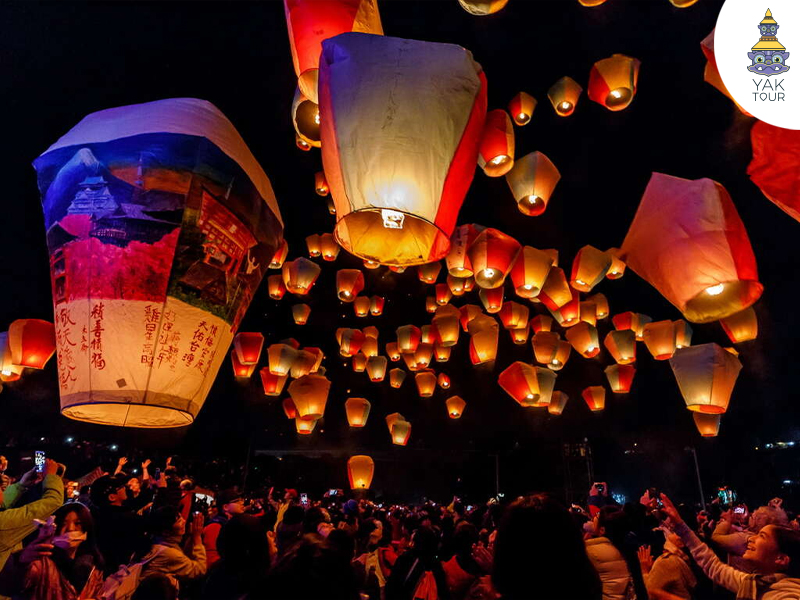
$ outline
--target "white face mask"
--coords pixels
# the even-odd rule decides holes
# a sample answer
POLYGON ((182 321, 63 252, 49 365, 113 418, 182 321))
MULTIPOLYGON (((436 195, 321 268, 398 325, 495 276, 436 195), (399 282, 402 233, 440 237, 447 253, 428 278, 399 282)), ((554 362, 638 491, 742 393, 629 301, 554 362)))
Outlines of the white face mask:
POLYGON ((72 531, 61 535, 57 536, 52 539, 52 544, 64 550, 75 548, 87 539, 87 534, 84 532, 72 531))

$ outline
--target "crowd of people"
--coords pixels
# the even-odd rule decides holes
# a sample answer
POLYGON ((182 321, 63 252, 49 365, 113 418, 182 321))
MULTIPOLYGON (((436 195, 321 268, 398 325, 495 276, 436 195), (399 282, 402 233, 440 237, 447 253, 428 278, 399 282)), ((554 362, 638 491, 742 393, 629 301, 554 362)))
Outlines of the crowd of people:
POLYGON ((800 600, 800 526, 778 497, 751 512, 742 504, 674 505, 666 495, 650 488, 635 502, 617 505, 604 482, 592 485, 586 506, 566 506, 549 494, 534 494, 503 503, 494 498, 480 506, 465 505, 456 497, 448 505, 387 505, 371 503, 363 493, 349 498, 334 492, 313 500, 291 489, 271 490, 259 498, 245 498, 238 489, 198 490, 190 476, 170 462, 156 470, 147 459, 133 469, 123 457, 112 474, 98 469, 77 481, 63 480, 63 467, 51 460, 13 479, 6 459, 0 455, 0 597, 30 600, 318 599, 349 600, 677 600, 681 599, 800 600))

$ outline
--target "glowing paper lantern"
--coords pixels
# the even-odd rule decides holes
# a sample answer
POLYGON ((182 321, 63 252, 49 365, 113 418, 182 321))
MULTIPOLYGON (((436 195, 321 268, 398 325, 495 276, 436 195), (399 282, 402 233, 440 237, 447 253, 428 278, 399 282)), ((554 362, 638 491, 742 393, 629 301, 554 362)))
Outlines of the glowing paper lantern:
POLYGON ((551 310, 550 312, 560 325, 566 328, 571 327, 578 323, 580 320, 580 298, 578 292, 572 292, 572 300, 568 302, 555 311, 551 310))
POLYGON ((528 216, 538 216, 544 213, 554 190, 561 177, 559 171, 546 155, 537 151, 526 155, 516 161, 513 168, 506 174, 506 179, 517 205, 519 211, 528 216))
POLYGON ((446 283, 437 283, 435 288, 436 294, 436 302, 438 306, 443 306, 449 303, 453 295, 449 287, 446 283))
POLYGON ((626 365, 616 364, 608 366, 604 371, 608 380, 611 391, 615 393, 629 393, 635 374, 636 370, 633 365, 626 365))
POLYGON ((343 330, 340 343, 340 355, 344 357, 350 357, 355 355, 358 353, 365 341, 366 337, 360 330, 347 328, 343 330))
POLYGON ((478 234, 468 250, 468 255, 473 268, 475 281, 478 286, 485 289, 493 289, 502 286, 521 249, 521 245, 513 238, 496 229, 487 228, 478 234))
POLYGON ((561 370, 565 365, 569 358, 571 351, 571 343, 562 340, 558 342, 555 355, 547 365, 548 368, 555 371, 561 370))
POLYGON ((391 427, 391 435, 393 444, 403 446, 407 445, 411 432, 411 423, 404 420, 397 420, 391 427))
POLYGON ((295 348, 287 344, 280 343, 274 344, 268 347, 268 358, 269 370, 273 375, 284 376, 288 375, 294 362, 297 358, 298 352, 295 348))
POLYGON ((345 409, 348 422, 350 427, 356 427, 360 428, 365 426, 368 418, 371 406, 370 402, 364 398, 349 398, 345 403, 345 409))
POLYGON ((648 323, 652 322, 652 318, 648 316, 641 313, 636 313, 636 327, 635 332, 637 341, 643 341, 643 336, 644 328, 648 323))
POLYGON ((612 317, 612 322, 616 330, 620 331, 629 330, 633 331, 635 333, 639 328, 638 314, 633 312, 630 311, 618 314, 612 317))
POLYGON ((234 375, 235 377, 240 378, 249 378, 253 373, 257 365, 256 364, 246 365, 242 364, 238 359, 236 351, 231 351, 231 359, 234 375))
POLYGON ((536 361, 542 364, 549 364, 554 358, 558 349, 559 343, 561 339, 558 333, 547 331, 541 331, 535 333, 532 339, 532 344, 536 361))
POLYGON ((470 339, 469 348, 470 358, 473 365, 478 365, 490 362, 496 359, 499 336, 499 329, 496 323, 491 327, 486 327, 471 335, 470 339))
POLYGON ((279 396, 281 393, 288 377, 275 375, 269 372, 269 369, 265 367, 260 370, 260 374, 265 395, 270 396, 279 396))
POLYGON ((605 0, 578 0, 578 1, 582 6, 589 7, 595 7, 603 4, 607 1, 605 0))
POLYGON ((421 332, 419 328, 413 325, 405 325, 400 327, 396 330, 398 350, 402 353, 415 352, 421 340, 421 332))
POLYGON ((692 412, 693 419, 698 431, 702 437, 715 437, 718 435, 721 419, 721 414, 708 414, 697 412, 692 412))
POLYGON ((390 384, 392 388, 400 388, 402 385, 406 377, 406 372, 402 369, 396 368, 391 370, 389 374, 390 378, 390 384))
POLYGON ((334 215, 336 214, 336 209, 335 204, 332 198, 331 197, 327 197, 326 202, 326 204, 329 214, 334 215))
POLYGON ((436 362, 447 362, 450 357, 452 348, 450 347, 444 346, 437 342, 434 346, 434 354, 436 362))
POLYGON ((691 327, 683 320, 678 320, 674 322, 676 333, 676 349, 681 349, 690 346, 693 332, 691 327))
POLYGON ((402 357, 405 364, 409 371, 414 372, 419 370, 417 364, 415 357, 415 353, 402 353, 402 357))
POLYGON ((396 362, 400 360, 401 354, 398 349, 397 342, 391 342, 386 344, 386 353, 389 358, 392 362, 396 362))
POLYGON ((795 219, 800 221, 800 178, 798 174, 800 167, 800 136, 797 131, 777 127, 757 120, 751 131, 752 157, 747 173, 767 198, 795 219))
POLYGON ((432 328, 434 331, 435 343, 445 347, 451 347, 458 343, 460 332, 459 325, 460 311, 454 307, 447 305, 439 308, 436 313, 432 321, 432 328))
POLYGON ((295 93, 291 109, 292 122, 296 133, 296 137, 312 147, 320 148, 320 119, 319 108, 317 104, 305 96, 298 87, 295 93))
POLYGON ((615 54, 608 58, 597 61, 592 67, 589 78, 588 95, 590 99, 612 111, 620 111, 630 105, 636 93, 640 64, 639 60, 620 54, 615 54))
POLYGON ((501 10, 507 4, 508 0, 458 0, 461 7, 469 13, 475 16, 484 16, 493 14, 501 10))
POLYGON ((538 315, 530 320, 530 328, 536 333, 543 332, 541 331, 547 332, 551 331, 553 320, 552 318, 545 315, 538 315))
POLYGON ((353 305, 356 318, 357 317, 364 317, 368 316, 369 312, 370 304, 370 298, 366 296, 360 296, 354 299, 353 305))
POLYGON ((298 417, 295 418, 296 430, 298 434, 305 435, 310 435, 314 430, 319 419, 306 419, 298 417))
POLYGON ((337 294, 340 300, 344 302, 353 302, 357 296, 364 288, 364 276, 361 270, 355 269, 340 269, 337 273, 336 278, 337 294))
POLYGON ((622 330, 618 331, 612 331, 607 334, 604 341, 604 345, 617 363, 623 365, 634 363, 636 359, 636 337, 634 332, 630 330, 622 330))
POLYGON ((676 349, 676 331, 675 324, 670 320, 647 323, 644 327, 642 337, 645 344, 650 352, 656 360, 666 360, 672 357, 676 349))
POLYGON ((378 348, 378 342, 377 338, 367 334, 367 332, 363 331, 365 338, 364 342, 359 351, 367 357, 378 356, 379 351, 378 348))
POLYGON ((414 359, 418 369, 423 369, 428 367, 432 359, 433 351, 433 344, 427 343, 420 343, 414 353, 414 359))
POLYGON ((440 262, 433 262, 417 266, 419 280, 428 284, 434 284, 436 281, 441 270, 442 266, 440 262))
POLYGON ((318 195, 323 196, 328 196, 330 191, 325 176, 324 171, 320 171, 315 174, 315 191, 318 195))
POLYGON ((311 373, 316 370, 322 358, 315 352, 311 352, 305 349, 301 350, 298 350, 297 357, 293 363, 290 372, 291 378, 296 379, 302 377, 311 373))
POLYGON ((460 307, 460 321, 463 331, 468 331, 469 323, 479 315, 483 313, 479 306, 468 304, 460 307))
POLYGON ((610 266, 612 261, 610 256, 605 252, 599 250, 593 246, 587 245, 580 249, 573 262, 570 284, 574 289, 584 292, 590 292, 604 277, 610 266))
POLYGON ((575 350, 581 354, 584 358, 592 358, 598 355, 600 351, 598 333, 596 327, 586 322, 581 322, 567 330, 565 336, 575 350))
POLYGON ((369 489, 374 475, 374 462, 371 457, 364 455, 358 455, 350 458, 347 465, 348 469, 348 476, 351 489, 355 490, 359 489, 364 490, 369 489))
POLYGON ((506 174, 514 165, 514 136, 513 125, 507 112, 501 109, 495 109, 487 113, 478 153, 478 164, 488 177, 499 177, 506 174))
POLYGON ((282 269, 282 278, 287 291, 293 294, 300 295, 307 295, 310 291, 317 279, 321 271, 320 266, 304 257, 300 257, 292 261, 285 262, 282 269))
POLYGON ((297 325, 303 325, 307 324, 310 315, 311 309, 307 304, 297 304, 292 306, 292 313, 294 321, 297 325))
POLYGON ((277 248, 270 260, 269 267, 271 269, 281 269, 288 255, 288 243, 284 239, 281 244, 277 248))
POLYGON ((513 343, 518 345, 522 345, 526 344, 529 336, 529 328, 527 324, 521 328, 517 328, 508 330, 513 343))
POLYGON ((321 235, 320 236, 320 246, 321 254, 324 260, 330 262, 335 261, 340 250, 340 247, 331 233, 326 233, 321 235))
POLYGON ((518 361, 513 363, 498 376, 498 385, 523 407, 543 407, 549 404, 556 378, 556 374, 548 370, 518 361))
POLYGON ((406 268, 406 267, 402 266, 392 265, 388 265, 389 270, 396 273, 401 273, 405 272, 406 268))
POLYGON ((366 370, 369 377, 372 382, 380 382, 384 380, 388 362, 386 357, 378 356, 372 356, 367 359, 366 370))
POLYGON ((381 265, 381 263, 377 261, 368 260, 364 260, 363 263, 364 267, 371 270, 378 269, 381 265))
POLYGON ((470 247, 484 227, 474 224, 468 224, 457 227, 452 236, 450 250, 446 258, 446 263, 449 274, 455 277, 465 278, 473 276, 474 272, 468 253, 470 247))
POLYGON ((662 295, 682 312, 688 321, 702 323, 724 318, 751 306, 761 295, 764 287, 759 283, 755 258, 743 224, 727 191, 719 184, 709 179, 691 181, 654 173, 648 185, 622 247, 622 255, 628 266, 657 289, 662 295))
POLYGON ((461 417, 466 406, 466 402, 462 398, 458 396, 451 396, 446 402, 446 406, 448 413, 449 417, 453 419, 457 419, 461 417))
POLYGON ((303 151, 310 151, 312 147, 311 144, 296 132, 295 135, 296 147, 303 151))
POLYGON ((293 401, 289 396, 282 401, 282 406, 285 414, 288 419, 297 419, 297 411, 293 401))
POLYGON ((678 8, 686 8, 691 6, 695 4, 698 0, 670 0, 670 3, 674 6, 678 8))
POLYGON ((606 319, 609 315, 609 304, 605 294, 599 293, 591 296, 587 297, 587 301, 595 304, 596 308, 595 314, 597 319, 606 319))
POLYGON ((568 396, 564 392, 558 391, 554 391, 551 397, 551 400, 547 407, 548 413, 552 415, 561 415, 566 404, 568 400, 568 396))
POLYGON ((244 365, 252 365, 257 363, 260 359, 264 338, 262 334, 257 332, 240 332, 234 338, 234 348, 239 362, 244 365))
POLYGON ((574 111, 580 96, 584 89, 571 78, 566 76, 556 82, 548 91, 548 97, 557 115, 564 117, 570 116, 574 111))
POLYGON ((451 385, 450 379, 448 375, 444 373, 439 373, 437 379, 437 383, 440 388, 445 389, 449 389, 451 385))
POLYGON ((280 300, 284 296, 286 289, 282 279, 282 275, 278 274, 268 276, 268 292, 271 299, 280 300))
POLYGON ((552 258, 545 252, 529 246, 524 246, 518 255, 510 274, 516 294, 523 298, 530 299, 538 296, 548 276, 553 263, 552 258))
POLYGON ((487 313, 494 314, 498 313, 502 310, 504 295, 504 291, 502 287, 499 288, 487 289, 482 288, 479 292, 479 297, 487 313))
POLYGON ((752 307, 740 312, 720 320, 720 324, 732 343, 739 343, 756 339, 758 332, 758 324, 756 314, 752 307))
POLYGON ((509 104, 508 110, 516 125, 520 126, 524 126, 528 124, 536 107, 537 103, 536 99, 525 92, 520 92, 513 97, 509 104))
POLYGON ((298 417, 302 419, 317 419, 321 418, 324 412, 331 384, 325 377, 317 374, 308 374, 289 383, 288 392, 292 399, 297 410, 298 417))
POLYGON ((336 238, 345 249, 359 257, 390 265, 416 265, 445 258, 461 204, 472 179, 486 111, 486 84, 481 68, 463 48, 452 45, 348 33, 324 41, 320 64, 320 106, 322 114, 323 165, 337 209, 336 238))
POLYGON ((579 320, 596 327, 597 319, 597 306, 594 302, 586 301, 579 302, 579 320))
MULTIPOLYGON (((47 321, 36 319, 17 319, 10 324, 7 335, 7 341, 11 362, 16 366, 40 369, 44 367, 56 350, 56 330, 54 324, 47 321)), ((63 345, 68 342, 64 341, 61 345, 63 351, 63 345)))
POLYGON ((385 303, 385 299, 383 297, 375 295, 370 298, 370 306, 369 311, 372 316, 378 316, 382 315, 385 303))
POLYGON ((323 2, 316 0, 284 0, 284 6, 294 67, 298 80, 298 84, 304 95, 316 103, 318 96, 317 92, 322 46, 322 41, 346 32, 361 32, 381 35, 383 33, 376 0, 330 0, 323 2))
POLYGON ((552 267, 549 272, 547 278, 542 286, 541 290, 537 297, 549 310, 556 311, 561 307, 573 300, 573 294, 567 281, 564 271, 557 267, 552 267))
POLYGON ((11 353, 8 344, 8 333, 3 331, 0 335, 0 380, 7 382, 18 381, 21 377, 24 367, 17 365, 13 365, 11 358, 11 353))
POLYGON ((598 412, 603 410, 605 406, 605 388, 601 386, 591 386, 584 389, 581 395, 592 412, 598 412))
POLYGON ((727 409, 732 391, 742 366, 737 357, 712 343, 685 348, 676 352, 669 361, 688 409, 693 411, 714 414, 724 413, 727 409))
POLYGON ((528 307, 512 301, 504 303, 498 315, 503 325, 507 329, 516 329, 528 326, 529 311, 528 307))
POLYGON ((431 313, 435 313, 438 306, 436 302, 436 298, 433 296, 426 296, 426 312, 431 313))
POLYGON ((619 249, 613 248, 606 251, 612 259, 611 265, 606 274, 606 279, 615 280, 621 278, 624 274, 627 265, 616 255, 619 253, 619 249))

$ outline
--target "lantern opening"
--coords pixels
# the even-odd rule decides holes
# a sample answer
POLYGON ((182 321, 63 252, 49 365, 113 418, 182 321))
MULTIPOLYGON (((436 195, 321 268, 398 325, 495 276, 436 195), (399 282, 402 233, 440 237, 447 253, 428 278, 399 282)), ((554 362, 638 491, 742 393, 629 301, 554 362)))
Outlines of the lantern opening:
POLYGON ((570 112, 572 108, 572 104, 569 102, 563 101, 565 102, 560 103, 558 107, 560 113, 565 114, 569 113, 570 112))
POLYGON ((524 214, 528 216, 538 216, 542 214, 546 208, 546 204, 544 203, 543 199, 535 195, 530 195, 522 198, 518 203, 518 209, 524 214))
POLYGON ((631 101, 632 94, 630 89, 626 88, 618 88, 611 91, 605 100, 605 104, 609 107, 623 106, 631 101))
POLYGON ((724 291, 724 284, 719 284, 712 286, 708 287, 705 291, 708 295, 712 296, 716 296, 720 294, 724 291))

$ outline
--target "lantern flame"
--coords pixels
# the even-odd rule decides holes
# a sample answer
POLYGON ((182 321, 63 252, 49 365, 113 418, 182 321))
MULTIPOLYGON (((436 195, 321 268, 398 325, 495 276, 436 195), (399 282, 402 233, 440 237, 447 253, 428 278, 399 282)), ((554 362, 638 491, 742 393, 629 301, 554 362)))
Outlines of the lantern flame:
POLYGON ((381 209, 381 213, 383 221, 384 228, 391 229, 403 229, 405 215, 401 212, 389 209, 381 209))
POLYGON ((720 294, 724 291, 724 284, 721 283, 716 285, 708 287, 705 291, 708 295, 712 296, 716 296, 720 294))

